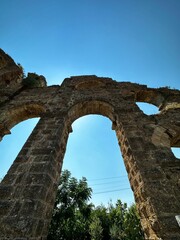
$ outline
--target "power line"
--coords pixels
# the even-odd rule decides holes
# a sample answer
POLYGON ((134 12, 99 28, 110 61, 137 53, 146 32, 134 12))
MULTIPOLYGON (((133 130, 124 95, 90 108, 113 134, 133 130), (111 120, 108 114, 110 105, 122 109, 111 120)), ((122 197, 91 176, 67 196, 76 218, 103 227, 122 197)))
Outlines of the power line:
POLYGON ((119 189, 106 191, 93 193, 94 195, 99 194, 108 193, 109 192, 113 192, 122 191, 130 189, 131 188, 122 188, 124 189, 119 189))
POLYGON ((93 186, 103 185, 115 183, 121 183, 118 181, 110 181, 112 182, 107 182, 101 183, 91 184, 89 185, 90 187, 93 186))
POLYGON ((128 177, 127 175, 121 175, 123 176, 115 177, 102 178, 92 179, 87 179, 87 181, 99 181, 107 179, 115 179, 119 178, 128 177))
POLYGON ((123 185, 119 186, 115 185, 116 186, 109 186, 111 187, 107 186, 106 188, 106 186, 102 188, 98 187, 100 188, 92 188, 93 193, 94 192, 105 191, 109 191, 113 189, 119 188, 123 187, 121 188, 129 188, 129 185, 123 185))

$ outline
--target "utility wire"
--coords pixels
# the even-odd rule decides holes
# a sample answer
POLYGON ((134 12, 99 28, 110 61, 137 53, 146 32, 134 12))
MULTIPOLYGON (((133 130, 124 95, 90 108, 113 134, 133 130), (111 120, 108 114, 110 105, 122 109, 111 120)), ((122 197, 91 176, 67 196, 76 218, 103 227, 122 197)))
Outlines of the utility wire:
POLYGON ((129 188, 129 186, 125 185, 123 186, 114 186, 110 187, 96 188, 97 189, 92 188, 93 193, 94 192, 105 191, 111 191, 113 189, 121 188, 121 187, 125 188, 129 188))
POLYGON ((121 175, 123 176, 115 177, 102 178, 92 179, 87 179, 87 181, 99 181, 107 179, 115 179, 119 178, 128 177, 127 175, 121 175))
POLYGON ((122 188, 124 189, 119 189, 106 191, 99 192, 91 193, 95 195, 97 194, 101 194, 105 193, 112 192, 122 191, 130 189, 131 188, 122 188))
POLYGON ((120 183, 120 181, 113 181, 109 182, 99 183, 93 184, 89 184, 90 187, 93 186, 103 185, 115 183, 120 183))

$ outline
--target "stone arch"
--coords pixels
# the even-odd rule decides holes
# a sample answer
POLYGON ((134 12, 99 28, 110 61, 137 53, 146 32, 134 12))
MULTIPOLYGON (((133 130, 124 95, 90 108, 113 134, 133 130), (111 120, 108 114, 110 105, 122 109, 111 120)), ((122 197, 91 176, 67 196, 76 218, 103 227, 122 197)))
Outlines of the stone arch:
POLYGON ((75 104, 68 110, 67 117, 66 117, 68 122, 71 124, 76 120, 81 117, 86 115, 93 114, 98 114, 107 117, 113 122, 115 121, 116 116, 115 111, 113 106, 105 101, 99 100, 84 100, 86 101, 81 101, 75 104))
POLYGON ((30 104, 25 104, 19 105, 12 107, 6 111, 6 113, 1 116, 0 117, 1 121, 0 126, 0 138, 1 140, 3 136, 11 133, 10 130, 14 126, 22 121, 32 118, 36 117, 40 117, 45 111, 45 109, 42 105, 35 103, 28 103, 30 104))
MULTIPOLYGON (((95 114, 103 116, 108 118, 112 123, 112 130, 115 130, 118 144, 125 164, 126 170, 130 177, 131 172, 130 174, 131 169, 129 168, 129 164, 127 160, 126 162, 127 156, 127 149, 129 149, 129 147, 128 146, 124 147, 124 141, 126 141, 126 145, 128 145, 127 139, 125 135, 125 133, 123 129, 123 125, 121 122, 121 117, 118 116, 116 108, 111 104, 105 101, 99 100, 95 99, 97 100, 83 100, 76 103, 69 109, 65 118, 66 126, 65 128, 69 130, 65 131, 69 133, 68 134, 73 131, 71 126, 73 122, 77 120, 78 118, 92 114, 95 114)), ((66 142, 63 142, 63 147, 62 147, 65 151, 66 147, 66 142)), ((130 181, 131 186, 134 185, 130 181)), ((128 180, 131 181, 131 179, 128 180)))
MULTIPOLYGON (((124 132, 123 124, 121 121, 121 116, 118 116, 116 108, 111 104, 101 100, 85 100, 79 102, 75 104, 69 109, 65 118, 67 133, 72 132, 72 128, 71 126, 74 121, 81 117, 91 114, 95 114, 104 116, 108 118, 112 123, 112 130, 115 130, 118 143, 120 150, 121 153, 125 164, 126 170, 129 175, 130 176, 130 172, 131 170, 129 166, 130 165, 127 159, 129 159, 128 155, 130 155, 133 153, 130 153, 129 144, 125 135, 125 130, 124 132)), ((63 149, 66 149, 66 141, 63 145, 63 149)), ((136 139, 138 145, 139 138, 136 139)), ((130 182, 131 186, 134 185, 130 182)), ((132 181, 131 180, 129 177, 129 181, 132 181)), ((132 187, 132 188, 134 192, 134 188, 132 187)), ((140 146, 141 142, 139 142, 140 146)))
POLYGON ((141 90, 137 92, 135 96, 135 101, 139 102, 143 102, 148 103, 155 105, 155 106, 160 108, 160 107, 164 101, 164 97, 163 96, 160 92, 152 90, 141 90))

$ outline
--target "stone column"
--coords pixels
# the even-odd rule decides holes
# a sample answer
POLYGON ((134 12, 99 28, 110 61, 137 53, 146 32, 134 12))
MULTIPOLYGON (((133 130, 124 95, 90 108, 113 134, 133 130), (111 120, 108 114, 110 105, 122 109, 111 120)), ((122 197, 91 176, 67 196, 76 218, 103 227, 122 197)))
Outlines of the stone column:
POLYGON ((64 124, 64 119, 55 117, 42 117, 17 157, 0 185, 0 239, 16 239, 41 240, 46 238, 50 221, 60 174, 62 162, 66 146, 68 135, 68 131, 64 124))
POLYGON ((148 121, 145 117, 141 118, 141 122, 136 119, 132 116, 126 115, 123 121, 123 117, 120 118, 121 122, 117 123, 116 131, 122 154, 124 159, 130 182, 141 218, 141 222, 144 230, 146 239, 161 240, 175 240, 180 239, 180 229, 175 218, 175 215, 180 215, 180 190, 178 184, 178 172, 180 168, 180 163, 174 156, 170 149, 170 148, 159 143, 159 147, 154 145, 151 140, 153 133, 148 121), (143 121, 146 124, 142 124, 143 121))

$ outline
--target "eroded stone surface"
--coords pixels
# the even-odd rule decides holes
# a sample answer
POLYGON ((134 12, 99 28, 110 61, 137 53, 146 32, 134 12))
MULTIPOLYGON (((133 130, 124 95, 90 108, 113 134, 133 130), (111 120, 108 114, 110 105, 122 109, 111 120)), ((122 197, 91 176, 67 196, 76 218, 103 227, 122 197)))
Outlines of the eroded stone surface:
MULTIPOLYGON (((112 122, 112 127, 116 132, 119 145, 124 159, 130 182, 141 218, 141 222, 147 239, 175 240, 180 238, 180 229, 174 216, 180 215, 180 160, 175 157, 171 151, 170 146, 180 147, 180 96, 179 91, 165 88, 153 89, 146 86, 127 82, 117 82, 109 78, 102 78, 94 76, 75 76, 64 80, 61 86, 39 87, 19 89, 19 84, 9 86, 1 84, 0 126, 0 138, 7 134, 13 126, 26 119, 34 117, 41 117, 39 122, 22 149, 0 185, 0 239, 26 239, 31 240, 46 239, 61 169, 69 133, 72 131, 71 126, 72 122, 82 116, 89 114, 98 114, 108 117, 112 122), (140 101, 151 103, 160 108, 160 114, 148 116, 143 113, 135 103, 140 101)), ((18 76, 19 72, 12 77, 12 74, 6 76, 10 82, 18 76)), ((7 62, 2 62, 1 66, 5 66, 7 62)))

